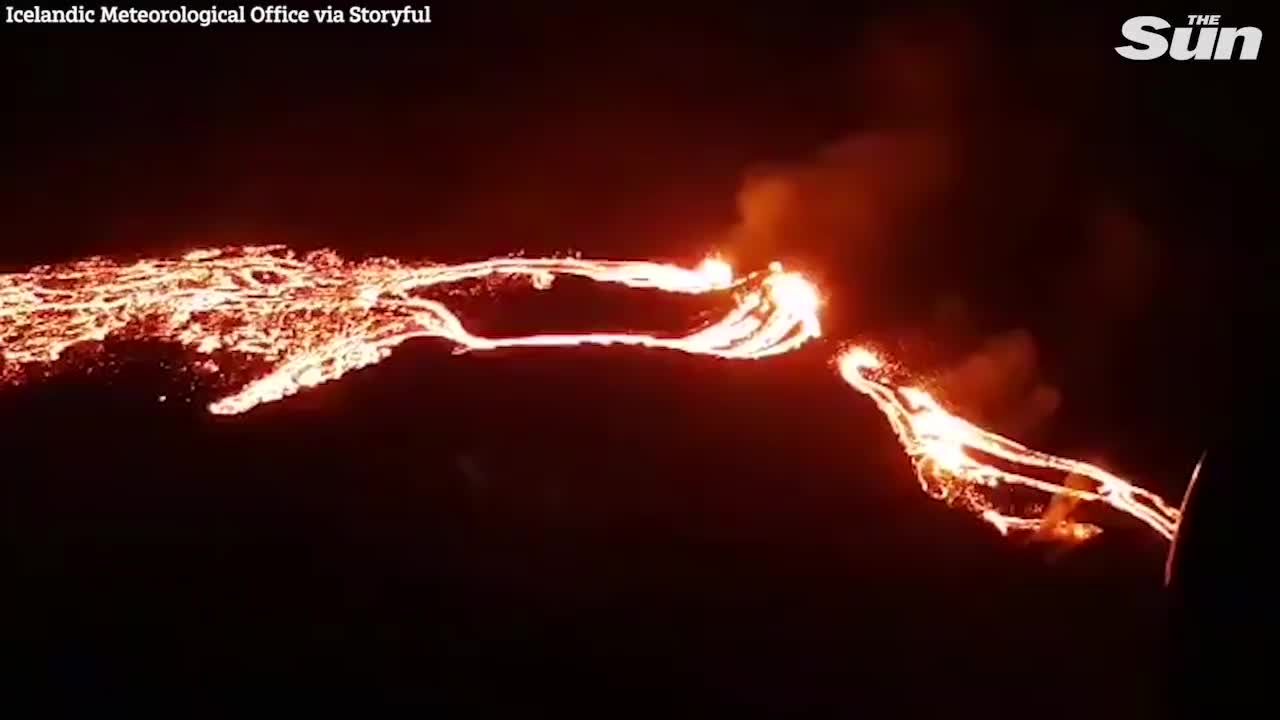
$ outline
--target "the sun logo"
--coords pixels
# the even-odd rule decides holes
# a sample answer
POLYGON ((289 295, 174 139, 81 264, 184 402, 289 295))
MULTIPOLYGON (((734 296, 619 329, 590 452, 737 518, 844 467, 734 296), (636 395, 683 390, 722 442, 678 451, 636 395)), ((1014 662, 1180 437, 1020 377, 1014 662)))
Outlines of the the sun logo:
POLYGON ((1220 27, 1221 15, 1187 15, 1188 26, 1174 28, 1171 41, 1159 32, 1173 27, 1168 21, 1156 16, 1140 16, 1131 18, 1122 25, 1121 33, 1131 44, 1114 48, 1116 52, 1126 59, 1142 61, 1154 60, 1167 54, 1174 60, 1257 60, 1263 33, 1256 27, 1220 27), (1197 31, 1194 48, 1192 44, 1193 30, 1197 31), (1235 57, 1238 46, 1239 58, 1235 57))

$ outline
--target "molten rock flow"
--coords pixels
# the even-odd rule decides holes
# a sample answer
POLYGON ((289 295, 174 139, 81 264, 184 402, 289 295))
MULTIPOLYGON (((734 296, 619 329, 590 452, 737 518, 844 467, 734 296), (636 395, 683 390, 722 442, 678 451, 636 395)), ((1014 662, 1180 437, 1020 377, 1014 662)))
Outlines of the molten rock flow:
MULTIPOLYGON (((68 348, 126 330, 179 343, 203 355, 222 352, 265 360, 268 372, 210 405, 212 413, 235 414, 331 380, 385 358, 398 344, 415 337, 443 337, 463 352, 512 347, 560 347, 617 344, 659 348, 731 359, 756 359, 788 352, 821 335, 818 292, 806 279, 773 263, 767 270, 736 279, 730 267, 713 257, 694 269, 646 261, 585 260, 576 258, 504 258, 454 265, 410 264, 388 259, 351 263, 326 250, 299 257, 281 247, 198 250, 181 258, 121 264, 97 259, 0 276, 0 380, 21 378, 28 366, 56 362, 68 348), (637 288, 689 294, 732 292, 736 304, 719 320, 678 338, 632 333, 547 334, 490 339, 471 334, 441 299, 441 289, 465 280, 522 277, 541 290, 564 274, 637 288)), ((850 347, 835 359, 844 381, 873 400, 888 419, 929 495, 975 512, 1002 532, 1027 531, 1061 542, 1082 542, 1101 531, 1095 526, 1069 520, 1075 502, 1099 502, 1135 517, 1169 540, 1178 526, 1179 512, 1154 495, 1092 465, 1035 451, 953 415, 921 388, 892 384, 883 360, 866 348, 850 347), (1048 512, 1029 514, 1009 496, 1009 489, 1029 491, 1060 500, 1048 512)))
POLYGON ((144 327, 147 334, 183 344, 202 354, 223 351, 260 358, 271 364, 270 372, 209 406, 214 414, 236 414, 342 376, 351 370, 378 362, 400 343, 415 337, 444 337, 465 352, 518 346, 635 345, 729 358, 759 358, 789 351, 820 334, 817 291, 801 276, 785 272, 776 262, 768 271, 737 279, 727 264, 711 258, 695 269, 644 261, 597 261, 572 258, 502 258, 456 265, 407 264, 385 259, 350 264, 327 250, 298 257, 277 246, 195 251, 179 259, 147 260, 125 265, 97 259, 0 276, 0 373, 13 377, 27 365, 55 362, 67 348, 131 327, 144 327), (526 276, 539 289, 563 275, 669 292, 698 294, 734 290, 737 303, 721 320, 680 338, 626 333, 566 334, 487 339, 471 334, 443 301, 422 296, 428 290, 466 280, 499 276, 526 276))
POLYGON ((916 387, 891 385, 888 370, 880 358, 866 348, 854 346, 845 350, 835 359, 841 375, 851 386, 870 397, 887 417, 905 452, 911 459, 923 489, 933 497, 972 510, 1004 534, 1014 531, 1031 531, 1066 542, 1081 542, 1101 532, 1096 526, 1053 517, 1050 512, 1040 517, 1025 517, 1000 508, 999 492, 1011 487, 1029 489, 1052 497, 1104 503, 1145 523, 1166 539, 1172 539, 1180 517, 1179 511, 1159 497, 1093 465, 1040 452, 983 429, 945 410, 930 394, 916 387), (1061 482, 1036 476, 1056 474, 1065 476, 1061 482))

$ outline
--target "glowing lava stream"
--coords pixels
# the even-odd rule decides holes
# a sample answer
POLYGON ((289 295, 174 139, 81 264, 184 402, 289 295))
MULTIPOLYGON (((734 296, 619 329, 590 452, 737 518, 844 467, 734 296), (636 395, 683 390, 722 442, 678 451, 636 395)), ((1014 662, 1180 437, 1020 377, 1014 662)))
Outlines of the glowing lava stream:
MULTIPOLYGON (((219 351, 266 360, 268 373, 208 406, 216 414, 237 414, 385 359, 394 347, 413 337, 439 337, 453 342, 459 352, 504 348, 626 344, 734 359, 756 359, 788 352, 821 335, 818 292, 806 279, 777 265, 737 280, 726 263, 710 258, 694 269, 646 261, 502 258, 456 265, 407 264, 385 258, 352 264, 325 250, 299 257, 278 246, 198 250, 181 258, 120 264, 98 258, 0 276, 0 380, 20 379, 26 366, 56 362, 68 348, 122 331, 178 342, 206 356, 219 351), (721 319, 679 338, 627 333, 547 334, 508 338, 486 338, 471 334, 443 301, 414 294, 471 279, 525 277, 541 290, 563 274, 638 288, 693 295, 732 290, 737 304, 721 319)), ((1036 451, 952 415, 922 388, 892 385, 889 368, 866 347, 849 347, 836 358, 841 376, 852 386, 872 399, 888 419, 927 494, 973 511, 1002 532, 1031 531, 1054 540, 1079 542, 1101 531, 1094 525, 1005 512, 995 490, 1010 486, 1028 488, 1064 500, 1101 502, 1136 518, 1171 540, 1181 515, 1155 495, 1093 465, 1036 451), (1061 484, 986 462, 981 456, 1030 472, 1065 474, 1061 484)))
POLYGON ((141 261, 126 265, 95 259, 0 276, 0 377, 17 375, 25 365, 55 362, 68 347, 141 325, 149 335, 180 343, 204 354, 223 351, 258 357, 272 363, 269 373, 208 407, 215 414, 236 414, 331 380, 385 358, 398 345, 414 337, 440 337, 455 343, 459 352, 502 348, 626 344, 728 358, 754 359, 787 352, 820 335, 817 291, 808 281, 774 263, 769 270, 737 279, 725 262, 710 258, 694 269, 643 261, 502 258, 456 265, 409 265, 385 258, 350 264, 328 250, 297 257, 278 246, 198 250, 178 259, 141 261), (443 302, 413 293, 478 277, 525 276, 538 288, 546 288, 559 275, 578 276, 601 282, 694 295, 736 289, 736 306, 720 320, 680 338, 626 333, 559 334, 509 338, 485 338, 471 334, 443 302))
POLYGON ((1102 531, 1094 525, 1068 521, 1051 526, 1040 518, 1007 514, 997 509, 992 491, 1003 486, 1021 486, 1055 496, 1104 503, 1145 523, 1166 539, 1171 541, 1180 519, 1180 512, 1156 495, 1136 486, 1096 466, 1040 452, 988 431, 946 411, 930 394, 916 387, 890 385, 889 372, 880 358, 868 349, 856 346, 845 349, 835 360, 840 374, 849 384, 872 399, 888 419, 903 448, 912 461, 922 486, 930 496, 974 511, 1004 534, 1014 531, 1034 531, 1062 541, 1083 541, 1102 531), (1020 468, 1055 471, 1069 476, 1063 485, 1011 470, 1004 470, 973 455, 975 451, 1020 468))

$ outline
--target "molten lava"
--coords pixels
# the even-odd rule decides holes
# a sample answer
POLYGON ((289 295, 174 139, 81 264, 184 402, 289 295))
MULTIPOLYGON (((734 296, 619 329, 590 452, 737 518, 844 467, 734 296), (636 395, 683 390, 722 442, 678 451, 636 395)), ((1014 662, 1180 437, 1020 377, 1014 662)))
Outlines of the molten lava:
POLYGON ((277 246, 194 251, 179 259, 142 261, 124 265, 97 259, 0 276, 0 376, 14 377, 27 365, 56 362, 66 349, 132 327, 144 326, 147 334, 186 345, 202 355, 222 351, 264 359, 271 371, 208 407, 215 414, 236 414, 331 380, 385 358, 395 346, 417 336, 449 339, 461 352, 512 347, 553 347, 618 344, 662 348, 725 358, 759 358, 786 352, 819 335, 817 291, 801 276, 783 271, 776 262, 766 271, 735 280, 731 267, 714 257, 694 269, 643 261, 502 258, 456 265, 404 264, 387 258, 350 264, 328 250, 298 257, 277 246), (692 295, 736 289, 736 306, 718 321, 680 338, 628 333, 562 334, 490 339, 471 334, 441 299, 424 297, 426 291, 472 279, 522 276, 541 289, 563 274, 597 281, 692 295))
MULTIPOLYGON (((326 250, 299 257, 278 246, 193 251, 182 258, 119 264, 101 258, 0 276, 0 380, 21 378, 26 367, 57 361, 68 348, 127 330, 184 345, 199 354, 227 353, 265 361, 267 372, 208 406, 216 414, 237 414, 385 359, 393 348, 414 337, 438 337, 454 343, 458 353, 512 347, 558 347, 617 344, 659 348, 731 359, 756 359, 788 352, 821 335, 818 291, 805 278, 772 263, 767 270, 736 279, 730 266, 713 257, 694 269, 646 261, 585 260, 576 258, 502 258, 456 265, 410 264, 388 259, 351 263, 326 250), (720 320, 677 338, 634 333, 545 334, 490 339, 471 334, 443 300, 446 288, 466 280, 523 278, 540 290, 565 275, 631 287, 689 294, 732 292, 736 303, 720 320)), ((1072 521, 1069 516, 1077 502, 1102 503, 1138 519, 1169 540, 1177 527, 1180 512, 1153 494, 1095 466, 1038 452, 981 428, 945 410, 928 392, 910 385, 895 385, 881 358, 864 347, 850 347, 835 358, 842 378, 873 400, 888 419, 927 494, 975 512, 1001 532, 1028 531, 1057 541, 1082 542, 1101 531, 1094 525, 1072 521), (1008 497, 1009 488, 1045 494, 1058 501, 1035 517, 1008 497)))
POLYGON ((878 356, 864 347, 853 346, 835 358, 841 376, 856 389, 870 397, 887 417, 906 454, 911 458, 922 487, 930 496, 974 511, 1001 532, 1030 531, 1071 543, 1085 540, 1100 532, 1099 527, 1062 518, 1028 517, 1000 510, 996 494, 1004 488, 1021 487, 1053 496, 1106 504, 1143 522, 1170 541, 1179 522, 1180 512, 1157 496, 1093 465, 1037 451, 981 428, 945 410, 930 394, 916 387, 891 384, 888 369, 878 356), (1065 475, 1063 483, 1031 475, 1045 471, 1065 475))

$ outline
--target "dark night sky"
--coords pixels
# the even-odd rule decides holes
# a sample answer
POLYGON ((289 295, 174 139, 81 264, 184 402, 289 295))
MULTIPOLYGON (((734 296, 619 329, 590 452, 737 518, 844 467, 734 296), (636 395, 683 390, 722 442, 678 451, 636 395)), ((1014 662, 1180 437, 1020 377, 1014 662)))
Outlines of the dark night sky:
MULTIPOLYGON (((1258 235, 1263 63, 1127 63, 1113 53, 1122 21, 1151 8, 1052 12, 814 3, 748 3, 714 9, 653 5, 509 4, 486 1, 434 5, 431 26, 402 28, 0 28, 7 103, 0 130, 0 267, 11 270, 98 253, 130 258, 206 245, 276 243, 362 254, 458 261, 516 251, 691 260, 717 247, 746 267, 780 256, 813 274, 828 292, 827 335, 876 339, 921 371, 956 378, 1013 334, 1034 339, 1013 364, 1062 399, 1024 435, 1045 448, 1105 461, 1169 498, 1179 498, 1192 462, 1227 433, 1241 282, 1258 235), (754 231, 772 186, 789 191, 780 211, 754 231)), ((206 392, 161 366, 171 348, 111 344, 109 369, 0 392, 0 453, 12 462, 3 483, 14 658, 51 700, 98 708, 178 698, 187 708, 267 690, 273 698, 532 711, 653 709, 867 716, 925 712, 1151 717, 1176 707, 1180 684, 1159 542, 1122 522, 1094 543, 1061 557, 995 537, 983 524, 921 496, 880 415, 830 374, 828 342, 758 365, 615 351, 513 353, 473 360, 425 341, 402 348, 385 364, 241 418, 215 421, 200 409, 206 392)), ((496 331, 617 322, 587 308, 593 292, 568 290, 514 310, 521 298, 504 296, 474 322, 496 331)), ((675 330, 688 320, 672 307, 639 308, 609 297, 633 321, 675 330)), ((997 402, 977 391, 996 423, 1018 414, 1018 393, 997 402)), ((1261 25, 1256 12, 1215 5, 1228 20, 1261 25)))

